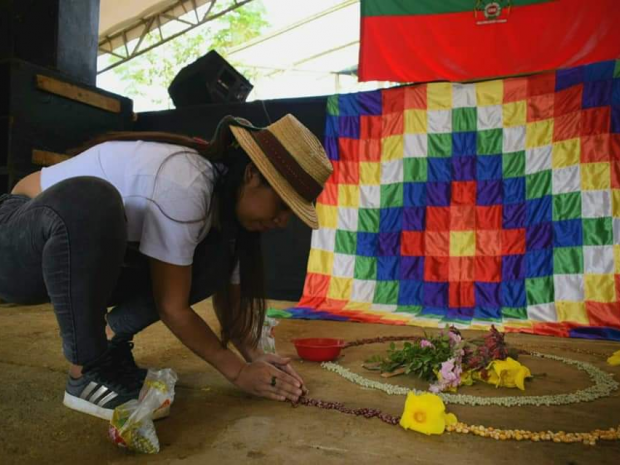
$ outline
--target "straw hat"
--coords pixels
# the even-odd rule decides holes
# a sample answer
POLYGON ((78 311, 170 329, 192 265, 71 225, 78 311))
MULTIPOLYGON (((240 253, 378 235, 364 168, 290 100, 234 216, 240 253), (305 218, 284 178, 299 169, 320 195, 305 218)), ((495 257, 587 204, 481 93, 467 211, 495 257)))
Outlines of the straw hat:
POLYGON ((316 210, 313 203, 321 192, 333 169, 322 145, 315 135, 291 114, 288 114, 265 128, 260 129, 252 126, 245 120, 237 117, 236 124, 231 124, 230 128, 235 138, 259 170, 282 199, 303 222, 314 229, 318 229, 319 225, 316 210))

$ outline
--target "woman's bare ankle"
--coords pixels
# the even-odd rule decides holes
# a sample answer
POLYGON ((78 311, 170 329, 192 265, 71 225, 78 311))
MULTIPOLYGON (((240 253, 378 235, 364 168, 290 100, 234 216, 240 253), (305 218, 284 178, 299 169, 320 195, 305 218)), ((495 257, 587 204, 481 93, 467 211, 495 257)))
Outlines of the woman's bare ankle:
POLYGON ((82 374, 82 366, 71 364, 69 370, 69 374, 72 378, 76 379, 81 378, 82 374))

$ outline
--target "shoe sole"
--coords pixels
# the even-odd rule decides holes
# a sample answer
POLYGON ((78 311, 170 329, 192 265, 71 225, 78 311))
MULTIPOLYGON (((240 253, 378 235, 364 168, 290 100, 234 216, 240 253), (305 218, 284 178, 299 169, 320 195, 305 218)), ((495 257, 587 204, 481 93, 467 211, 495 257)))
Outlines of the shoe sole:
MULTIPOLYGON (((112 419, 114 409, 106 409, 93 404, 88 401, 72 395, 65 391, 63 402, 63 405, 73 410, 88 414, 108 421, 112 419)), ((157 410, 153 413, 153 420, 161 419, 169 416, 170 410, 170 405, 166 405, 166 406, 157 410)))

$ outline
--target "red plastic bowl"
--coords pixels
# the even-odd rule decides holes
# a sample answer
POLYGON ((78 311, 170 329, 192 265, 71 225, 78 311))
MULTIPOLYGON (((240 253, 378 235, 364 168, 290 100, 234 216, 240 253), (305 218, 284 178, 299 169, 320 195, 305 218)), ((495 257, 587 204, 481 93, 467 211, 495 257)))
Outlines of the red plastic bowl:
POLYGON ((326 338, 305 338, 303 339, 293 339, 292 341, 300 357, 305 360, 321 362, 334 360, 338 357, 342 349, 345 345, 345 341, 342 339, 326 338))

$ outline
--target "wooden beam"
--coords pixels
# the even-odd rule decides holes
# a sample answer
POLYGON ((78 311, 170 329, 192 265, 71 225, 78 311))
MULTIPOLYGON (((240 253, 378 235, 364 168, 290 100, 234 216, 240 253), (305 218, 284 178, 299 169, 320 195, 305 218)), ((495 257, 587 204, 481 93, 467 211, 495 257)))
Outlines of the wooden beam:
POLYGON ((43 166, 48 166, 56 164, 71 158, 67 155, 61 154, 40 150, 34 149, 32 152, 32 163, 36 165, 43 166))
POLYGON ((36 80, 37 88, 41 90, 67 98, 73 100, 114 113, 121 113, 121 104, 119 100, 109 97, 100 94, 84 88, 46 76, 41 75, 37 75, 36 80))

